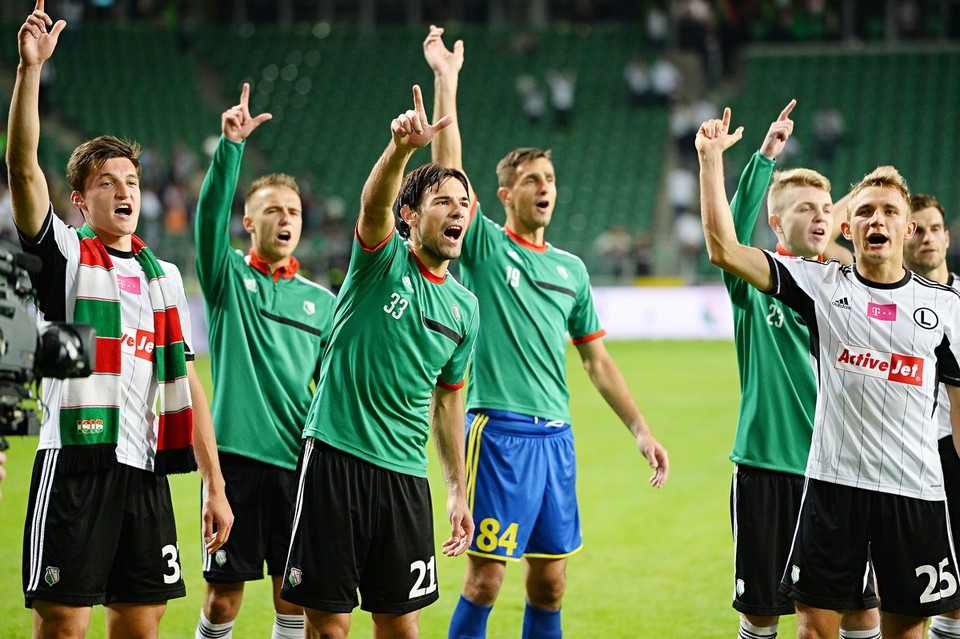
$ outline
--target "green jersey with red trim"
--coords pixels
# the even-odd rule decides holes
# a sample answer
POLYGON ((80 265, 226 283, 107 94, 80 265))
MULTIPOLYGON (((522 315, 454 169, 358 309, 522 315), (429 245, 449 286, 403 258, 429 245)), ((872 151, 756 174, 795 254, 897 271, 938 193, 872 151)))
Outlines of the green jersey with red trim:
MULTIPOLYGON (((817 395, 817 385, 811 363, 811 347, 808 329, 794 312, 779 300, 761 293, 738 277, 724 272, 722 276, 732 303, 736 346, 741 386, 740 409, 733 450, 729 458, 739 464, 800 475, 804 474, 810 448, 817 395)), ((759 211, 774 168, 774 162, 757 151, 742 173, 731 207, 739 242, 749 245, 759 211)))
POLYGON ((221 138, 198 198, 196 226, 197 271, 206 305, 214 387, 211 404, 218 449, 291 470, 296 468, 304 421, 312 398, 312 386, 318 372, 320 356, 330 333, 336 299, 330 291, 297 274, 298 262, 292 258, 290 265, 271 272, 270 267, 251 252, 247 257, 230 247, 229 227, 244 145, 221 138))
POLYGON ((433 275, 422 265, 398 233, 394 232, 378 246, 368 250, 355 238, 350 265, 338 298, 331 339, 323 359, 318 388, 303 433, 375 465, 404 474, 426 477, 425 445, 428 437, 430 401, 435 385, 453 391, 461 387, 479 327, 478 299, 448 273, 444 278, 433 275))
POLYGON ((503 410, 570 423, 569 394, 566 382, 566 343, 568 334, 576 345, 604 336, 593 300, 588 273, 580 258, 545 243, 539 246, 531 244, 485 217, 476 202, 463 242, 463 251, 459 262, 464 283, 480 300, 484 315, 484 326, 479 335, 468 387, 467 409, 503 410))

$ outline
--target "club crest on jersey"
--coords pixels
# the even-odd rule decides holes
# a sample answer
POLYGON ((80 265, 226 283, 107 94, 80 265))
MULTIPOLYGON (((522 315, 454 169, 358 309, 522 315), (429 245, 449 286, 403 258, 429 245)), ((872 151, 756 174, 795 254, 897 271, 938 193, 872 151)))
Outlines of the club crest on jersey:
POLYGON ((512 259, 517 262, 522 264, 522 261, 518 254, 513 250, 512 249, 507 251, 507 255, 512 259))
POLYGON ((838 348, 838 353, 835 369, 889 381, 917 386, 923 385, 923 358, 884 352, 845 344, 841 342, 838 348))
POLYGON ((312 301, 306 300, 303 303, 303 311, 308 315, 312 315, 316 312, 315 305, 312 301))
POLYGON ((871 319, 882 321, 895 321, 897 316, 897 308, 896 304, 878 304, 871 302, 867 306, 867 316, 871 319))
POLYGON ((298 585, 302 582, 302 572, 299 568, 293 567, 290 571, 288 578, 290 585, 294 587, 298 585))
POLYGON ((406 290, 412 292, 413 288, 411 280, 407 274, 402 277, 402 282, 406 290))
POLYGON ((569 279, 569 275, 565 267, 561 266, 557 266, 557 271, 560 276, 564 279, 569 279))
POLYGON ((939 324, 939 319, 936 313, 932 310, 925 307, 917 308, 913 316, 915 323, 921 327, 929 330, 934 328, 939 324))
POLYGON ((244 278, 244 282, 247 289, 251 292, 257 292, 257 285, 255 279, 248 278, 244 278))
POLYGON ((52 586, 60 581, 60 569, 56 567, 48 566, 45 570, 44 579, 48 586, 52 586))
POLYGON ((218 566, 223 566, 227 561, 227 555, 225 550, 221 549, 216 551, 214 558, 215 561, 218 566))
POLYGON ((460 321, 461 317, 460 309, 458 305, 457 304, 453 304, 451 308, 452 311, 454 316, 457 321, 460 321))

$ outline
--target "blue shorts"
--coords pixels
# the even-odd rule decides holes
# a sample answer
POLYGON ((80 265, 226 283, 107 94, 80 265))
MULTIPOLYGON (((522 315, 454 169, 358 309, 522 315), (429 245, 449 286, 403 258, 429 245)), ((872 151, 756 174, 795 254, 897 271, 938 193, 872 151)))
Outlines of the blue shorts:
POLYGON ((467 494, 476 529, 474 539, 468 552, 473 555, 508 561, 519 561, 521 557, 536 558, 562 558, 579 551, 582 545, 579 512, 576 496, 576 464, 572 429, 569 424, 504 411, 478 410, 467 414, 467 494))

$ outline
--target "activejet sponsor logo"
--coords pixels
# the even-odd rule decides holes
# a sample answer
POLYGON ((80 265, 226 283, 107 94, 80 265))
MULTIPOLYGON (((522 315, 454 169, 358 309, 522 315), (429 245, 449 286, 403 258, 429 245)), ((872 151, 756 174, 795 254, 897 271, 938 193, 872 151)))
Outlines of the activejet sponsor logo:
POLYGON ((883 321, 895 321, 897 316, 897 308, 896 304, 878 304, 870 302, 867 307, 867 316, 872 319, 883 321))
POLYGON ((879 351, 840 343, 835 367, 836 369, 894 382, 918 386, 923 385, 923 358, 879 351))
POLYGON ((153 361, 155 346, 154 333, 142 330, 134 330, 130 327, 124 326, 121 341, 121 351, 127 353, 132 353, 137 357, 149 361, 153 361))

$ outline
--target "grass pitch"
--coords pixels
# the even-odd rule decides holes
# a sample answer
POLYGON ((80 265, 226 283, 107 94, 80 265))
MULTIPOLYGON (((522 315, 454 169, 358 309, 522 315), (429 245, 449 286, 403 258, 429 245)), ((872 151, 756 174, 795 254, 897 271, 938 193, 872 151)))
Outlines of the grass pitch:
MULTIPOLYGON (((732 443, 739 397, 734 349, 731 342, 607 342, 654 434, 669 450, 672 471, 666 486, 658 491, 648 485, 650 472, 627 432, 588 381, 574 349, 570 350, 568 375, 579 464, 578 487, 585 548, 570 559, 562 622, 567 639, 659 639, 684 636, 720 639, 736 635, 737 619, 729 601, 732 590, 732 547, 728 509, 731 462, 727 459, 732 443)), ((0 546, 3 550, 0 574, 0 639, 29 638, 30 612, 23 608, 19 559, 30 473, 36 441, 13 439, 0 509, 0 546)), ((161 637, 192 638, 204 590, 201 572, 199 534, 199 478, 196 474, 172 478, 187 598, 170 601, 161 626, 161 637)), ((441 600, 422 611, 421 638, 446 638, 446 625, 459 594, 465 558, 447 559, 437 555, 441 600)), ((524 603, 521 566, 512 565, 488 626, 491 639, 519 637, 524 603)), ((232 635, 238 639, 268 637, 273 617, 268 581, 248 583, 244 603, 232 635)), ((437 543, 449 535, 444 512, 445 494, 431 444, 431 482, 434 492, 437 543)), ((369 614, 355 611, 351 637, 371 637, 369 614)), ((88 637, 105 637, 102 610, 96 608, 88 637)), ((793 636, 796 628, 792 617, 781 620, 780 636, 793 636)), ((208 361, 197 361, 201 376, 209 379, 208 361)))

